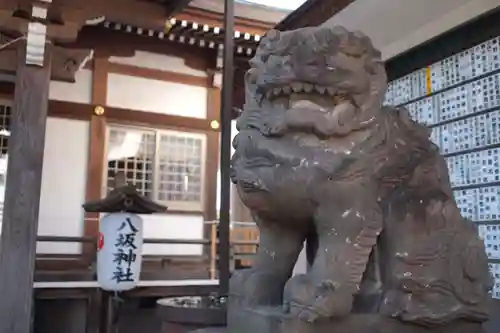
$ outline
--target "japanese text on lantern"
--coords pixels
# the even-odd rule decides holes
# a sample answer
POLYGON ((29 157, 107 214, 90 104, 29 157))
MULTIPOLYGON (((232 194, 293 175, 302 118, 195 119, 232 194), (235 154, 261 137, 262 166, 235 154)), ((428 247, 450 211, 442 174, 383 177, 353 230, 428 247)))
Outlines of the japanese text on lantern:
POLYGON ((113 278, 117 283, 128 282, 134 282, 134 273, 131 268, 132 263, 136 262, 137 256, 137 248, 135 241, 137 235, 139 231, 133 224, 130 218, 127 217, 121 224, 117 231, 118 231, 118 236, 115 245, 116 251, 113 255, 113 263, 116 265, 113 274, 113 278))

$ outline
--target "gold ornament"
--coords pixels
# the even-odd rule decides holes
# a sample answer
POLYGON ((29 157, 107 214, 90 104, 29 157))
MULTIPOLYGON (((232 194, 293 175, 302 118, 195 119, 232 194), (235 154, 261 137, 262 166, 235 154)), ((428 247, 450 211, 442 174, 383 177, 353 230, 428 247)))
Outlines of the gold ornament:
POLYGON ((99 116, 103 115, 105 111, 104 107, 100 106, 96 106, 94 109, 94 114, 99 116))

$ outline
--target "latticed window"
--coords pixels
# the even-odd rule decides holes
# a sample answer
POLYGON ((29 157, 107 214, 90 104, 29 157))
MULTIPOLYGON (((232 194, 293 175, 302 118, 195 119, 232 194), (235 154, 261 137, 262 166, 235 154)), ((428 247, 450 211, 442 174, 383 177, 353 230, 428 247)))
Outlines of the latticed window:
POLYGON ((132 129, 116 128, 110 128, 108 138, 108 148, 107 152, 108 170, 108 190, 112 187, 115 174, 122 171, 125 174, 127 181, 136 185, 143 195, 153 199, 153 166, 155 154, 155 132, 150 132, 132 129))
POLYGON ((10 135, 11 125, 11 102, 9 101, 0 100, 0 156, 4 157, 4 155, 7 155, 8 147, 8 139, 10 135))
POLYGON ((168 206, 170 210, 201 211, 203 207, 203 186, 205 143, 206 135, 186 132, 144 129, 121 126, 109 126, 108 131, 107 162, 107 185, 109 191, 113 183, 114 177, 117 172, 122 172, 129 183, 135 184, 142 193, 151 199, 168 206))

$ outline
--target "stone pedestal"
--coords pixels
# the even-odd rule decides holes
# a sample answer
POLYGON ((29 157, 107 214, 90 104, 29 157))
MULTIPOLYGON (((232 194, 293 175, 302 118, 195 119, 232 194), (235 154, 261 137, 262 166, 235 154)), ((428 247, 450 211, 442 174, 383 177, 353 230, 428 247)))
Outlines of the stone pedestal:
MULTIPOLYGON (((269 308, 259 308, 234 311, 229 315, 227 333, 483 333, 482 325, 478 323, 458 321, 448 326, 437 328, 427 328, 410 324, 406 324, 396 320, 380 316, 376 314, 352 314, 345 319, 337 321, 328 321, 311 324, 288 317, 279 312, 279 309, 269 308)), ((200 333, 210 333, 203 331, 196 331, 200 333)))

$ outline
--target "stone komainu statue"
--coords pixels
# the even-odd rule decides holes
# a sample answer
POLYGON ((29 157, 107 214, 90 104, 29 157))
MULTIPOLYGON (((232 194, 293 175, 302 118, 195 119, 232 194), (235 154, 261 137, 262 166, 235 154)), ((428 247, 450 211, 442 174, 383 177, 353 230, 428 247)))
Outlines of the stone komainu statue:
POLYGON ((246 75, 246 103, 238 124, 239 133, 233 143, 236 150, 232 162, 232 178, 243 201, 252 212, 260 230, 260 246, 252 269, 236 272, 230 282, 229 332, 244 332, 230 327, 244 309, 274 306, 279 315, 299 323, 335 322, 359 312, 370 313, 403 325, 413 325, 427 329, 446 326, 455 322, 480 323, 487 320, 492 281, 483 244, 471 223, 462 218, 453 197, 445 161, 429 138, 430 130, 412 120, 406 109, 382 106, 388 80, 380 54, 365 35, 338 27, 321 26, 285 32, 270 31, 262 41, 246 75), (305 240, 311 269, 307 274, 291 278, 291 273, 305 240))

